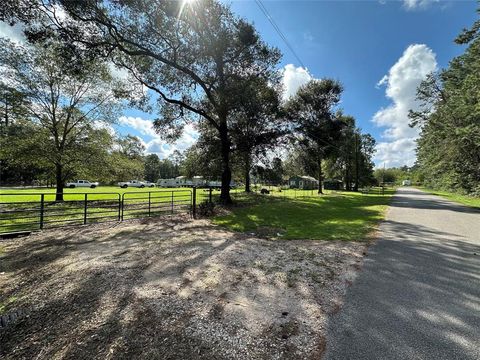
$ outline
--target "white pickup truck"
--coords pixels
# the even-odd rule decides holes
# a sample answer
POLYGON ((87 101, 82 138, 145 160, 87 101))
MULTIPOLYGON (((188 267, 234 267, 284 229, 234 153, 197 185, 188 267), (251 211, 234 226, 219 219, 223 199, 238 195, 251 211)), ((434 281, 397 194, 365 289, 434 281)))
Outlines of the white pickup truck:
POLYGON ((98 182, 90 182, 86 180, 78 180, 75 182, 70 182, 66 184, 66 187, 71 188, 82 187, 96 188, 99 184, 98 182))
POLYGON ((141 188, 148 186, 146 183, 138 180, 132 180, 124 182, 119 182, 118 185, 122 188, 134 187, 141 188))

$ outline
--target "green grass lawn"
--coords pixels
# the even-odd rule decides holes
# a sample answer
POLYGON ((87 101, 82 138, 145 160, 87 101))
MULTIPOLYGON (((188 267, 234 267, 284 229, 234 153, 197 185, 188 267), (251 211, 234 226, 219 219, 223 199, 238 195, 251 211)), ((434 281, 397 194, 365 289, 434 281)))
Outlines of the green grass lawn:
MULTIPOLYGON (((83 200, 86 192, 88 195, 88 199, 95 200, 109 200, 118 199, 119 194, 121 195, 127 192, 130 197, 135 197, 139 198, 145 196, 144 194, 150 192, 158 194, 165 194, 173 192, 171 191, 185 190, 189 191, 192 189, 175 188, 177 189, 155 188, 133 188, 131 187, 124 189, 117 186, 101 186, 93 189, 89 188, 76 188, 72 189, 66 188, 64 190, 64 197, 66 201, 71 200, 83 200)), ((41 193, 46 194, 51 194, 45 196, 45 201, 54 201, 56 192, 55 188, 32 188, 27 189, 0 189, 0 196, 1 202, 30 201, 39 201, 41 193)))
MULTIPOLYGON (((118 220, 122 214, 124 219, 145 217, 168 213, 190 211, 192 189, 177 188, 173 189, 155 188, 130 188, 124 189, 115 186, 91 188, 64 189, 64 202, 55 202, 55 188, 17 189, 0 189, 0 233, 28 230, 36 230, 40 227, 41 211, 40 198, 44 193, 43 223, 45 228, 54 226, 80 224, 84 223, 85 210, 84 206, 85 194, 87 195, 87 223, 94 223, 99 221, 118 220), (121 200, 123 200, 123 213, 121 210, 121 200), (171 205, 173 195, 174 201, 174 206, 171 205)), ((201 201, 209 193, 198 192, 196 201, 201 201)))
POLYGON ((476 208, 480 208, 480 198, 478 197, 473 197, 445 191, 434 190, 422 187, 420 187, 420 189, 433 195, 441 196, 442 197, 455 202, 468 206, 476 208))
MULTIPOLYGON (((239 206, 235 207, 230 215, 216 217, 213 222, 238 231, 256 231, 260 229, 273 231, 274 235, 280 232, 282 239, 331 239, 354 240, 364 239, 382 217, 393 190, 388 190, 385 196, 379 195, 378 190, 366 195, 356 193, 327 191, 325 195, 317 196, 316 191, 270 188, 269 195, 248 195, 241 188, 232 190, 232 196, 239 206)), ((88 223, 95 222, 106 216, 113 220, 119 220, 119 198, 125 193, 124 218, 153 216, 168 212, 189 211, 191 200, 191 188, 146 188, 142 189, 132 188, 123 189, 113 186, 106 186, 93 189, 87 188, 65 189, 64 203, 54 203, 55 189, 51 188, 23 189, 0 189, 0 218, 1 232, 8 230, 37 229, 39 225, 40 202, 40 192, 45 194, 44 222, 49 226, 68 224, 82 224, 84 217, 83 201, 88 193, 88 223), (11 213, 10 209, 30 209, 25 214, 11 213), (170 206, 173 192, 175 200, 174 210, 170 206), (30 216, 25 218, 14 218, 20 216, 30 216), (151 203, 151 212, 147 210, 151 203)), ((204 189, 197 189, 197 205, 208 198, 209 192, 204 189)), ((214 200, 218 198, 220 191, 214 190, 212 194, 214 200)))
MULTIPOLYGON (((129 194, 124 196, 129 199, 148 199, 149 191, 157 201, 170 202, 169 196, 174 192, 175 196, 180 196, 185 197, 193 190, 190 188, 135 188, 131 187, 124 189, 117 186, 100 186, 94 189, 88 188, 76 188, 72 189, 64 188, 64 201, 79 201, 84 200, 85 193, 88 194, 88 200, 116 200, 125 193, 129 194)), ((45 201, 52 202, 55 200, 55 188, 44 188, 12 189, 0 189, 0 203, 19 202, 36 202, 40 201, 40 194, 45 194, 45 201)), ((208 198, 208 190, 204 189, 197 189, 197 203, 208 198)), ((231 189, 233 197, 237 193, 242 192, 244 189, 231 189)), ((213 194, 218 196, 219 190, 213 190, 213 194)))
POLYGON ((236 231, 249 232, 260 232, 264 229, 270 229, 274 237, 286 239, 345 240, 364 240, 376 227, 378 223, 383 217, 394 190, 387 189, 384 196, 376 193, 365 195, 349 192, 336 192, 321 196, 315 195, 295 198, 278 196, 274 197, 267 195, 263 197, 256 195, 257 201, 252 205, 233 207, 230 214, 215 217, 213 221, 217 224, 236 231))

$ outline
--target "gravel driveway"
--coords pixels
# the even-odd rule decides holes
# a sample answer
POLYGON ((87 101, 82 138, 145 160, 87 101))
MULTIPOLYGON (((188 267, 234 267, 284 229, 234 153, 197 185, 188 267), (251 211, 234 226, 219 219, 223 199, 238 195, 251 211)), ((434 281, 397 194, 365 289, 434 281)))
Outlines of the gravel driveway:
POLYGON ((350 359, 430 359, 434 360, 471 359, 480 359, 480 211, 459 205, 412 188, 403 188, 398 191, 391 204, 386 220, 380 227, 379 240, 369 251, 369 255, 364 264, 364 269, 346 295, 345 306, 330 324, 325 359, 345 360, 350 359))
POLYGON ((0 329, 0 359, 110 359, 318 359, 324 351, 327 316, 339 310, 346 287, 353 282, 356 271, 360 268, 366 247, 365 243, 268 240, 223 230, 204 220, 193 221, 188 218, 175 218, 168 220, 103 225, 47 231, 27 237, 0 242, 0 303, 7 304, 7 311, 28 310, 29 314, 0 329))

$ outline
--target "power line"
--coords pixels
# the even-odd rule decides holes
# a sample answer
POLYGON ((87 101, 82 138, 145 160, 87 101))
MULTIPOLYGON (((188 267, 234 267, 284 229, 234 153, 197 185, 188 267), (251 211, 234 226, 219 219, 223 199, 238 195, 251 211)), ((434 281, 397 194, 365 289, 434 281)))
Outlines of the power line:
POLYGON ((255 1, 260 9, 269 21, 270 22, 274 29, 290 50, 294 56, 303 68, 307 68, 306 67, 292 47, 286 37, 280 29, 274 20, 270 15, 268 11, 264 5, 261 0, 255 0, 255 1))

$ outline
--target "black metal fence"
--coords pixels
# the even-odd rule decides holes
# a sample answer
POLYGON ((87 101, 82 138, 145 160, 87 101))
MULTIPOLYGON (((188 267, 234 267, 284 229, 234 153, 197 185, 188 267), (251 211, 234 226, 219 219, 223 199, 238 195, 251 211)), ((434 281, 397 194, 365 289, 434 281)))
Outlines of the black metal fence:
POLYGON ((55 201, 55 193, 14 193, 0 194, 0 234, 38 230, 55 227, 74 225, 83 225, 104 222, 158 216, 166 214, 187 213, 195 215, 196 202, 195 189, 191 190, 182 189, 169 191, 154 191, 115 193, 63 193, 64 201, 55 201))

